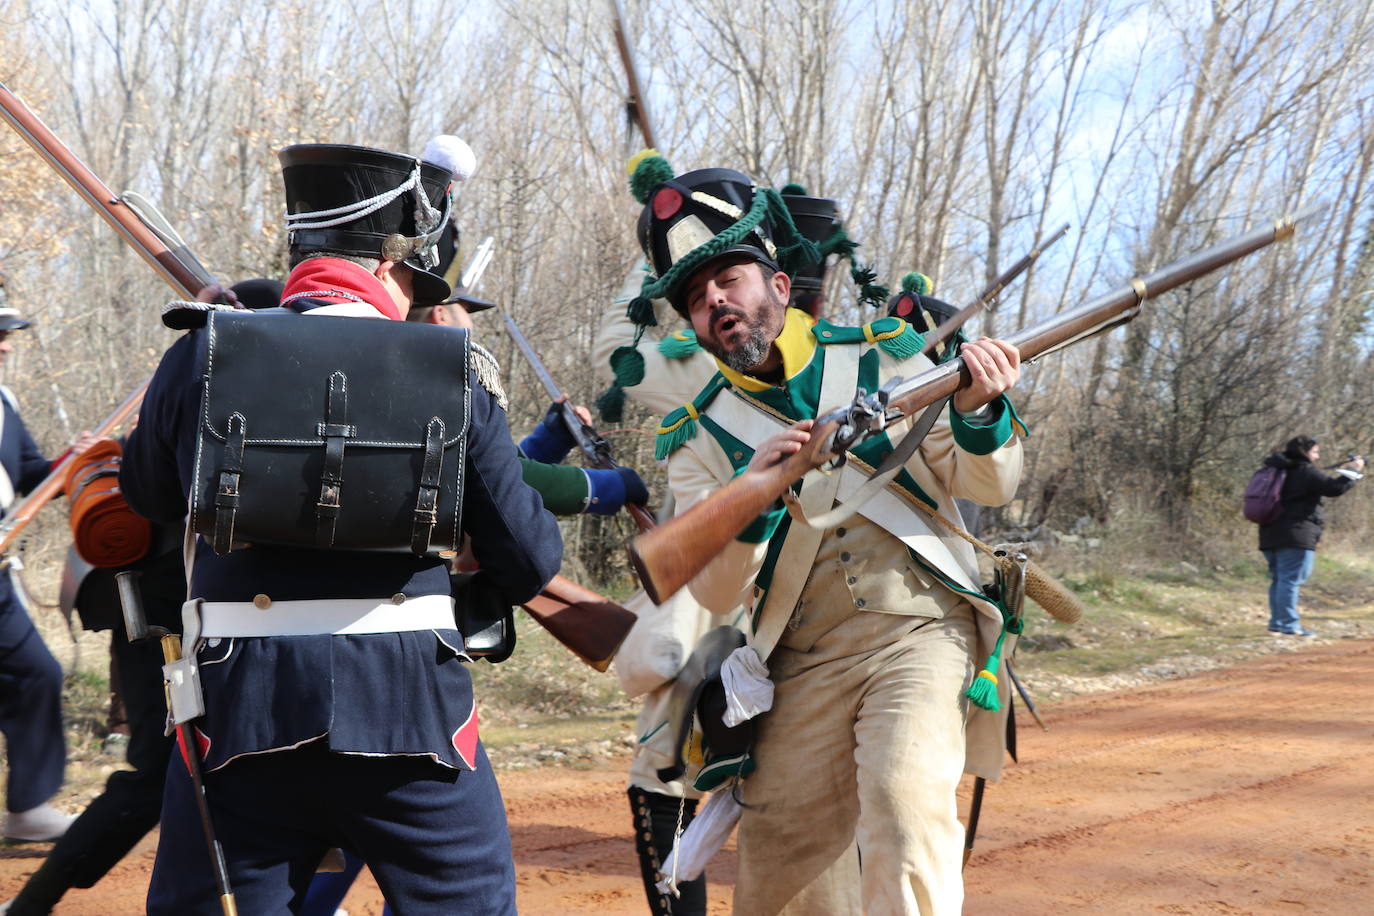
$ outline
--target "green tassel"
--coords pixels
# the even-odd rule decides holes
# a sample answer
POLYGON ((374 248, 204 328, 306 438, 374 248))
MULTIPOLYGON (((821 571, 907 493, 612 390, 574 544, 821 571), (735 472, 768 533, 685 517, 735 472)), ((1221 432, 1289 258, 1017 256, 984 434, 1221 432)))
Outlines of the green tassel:
POLYGON ((613 351, 609 360, 616 384, 622 387, 632 387, 638 385, 643 381, 645 374, 645 359, 635 346, 622 346, 613 351))
POLYGON ((997 671, 1001 665, 1001 655, 1007 633, 1020 634, 1024 628, 1024 619, 1015 619, 1002 607, 1003 628, 991 653, 984 667, 978 674, 966 692, 966 695, 972 703, 984 709, 995 712, 1001 709, 997 688, 997 671))
POLYGON ((790 212, 782 200, 780 195, 770 189, 764 189, 758 192, 768 197, 769 209, 774 225, 781 230, 778 235, 791 241, 778 246, 778 261, 783 270, 790 275, 795 275, 798 270, 819 263, 822 256, 817 245, 803 235, 797 230, 790 212))
POLYGON ((688 357, 702 350, 693 331, 680 331, 661 339, 657 346, 660 354, 669 359, 679 359, 688 357))
POLYGON ((642 328, 646 327, 657 326, 657 321, 651 300, 642 295, 631 300, 627 306, 626 313, 632 322, 642 328))
POLYGON ((901 288, 906 292, 921 296, 930 295, 933 285, 931 280, 925 275, 918 272, 911 272, 902 277, 901 288))
POLYGON ((904 322, 905 326, 901 334, 896 336, 882 339, 878 341, 879 348, 896 360, 905 360, 913 357, 920 352, 924 344, 924 338, 912 327, 904 322))
POLYGON ((626 397, 624 389, 618 384, 614 383, 595 399, 594 405, 603 421, 610 423, 617 423, 622 422, 626 397))
POLYGON ((698 420, 693 416, 695 409, 693 405, 678 408, 666 415, 658 431, 655 443, 655 459, 666 460, 673 452, 696 436, 698 427, 698 420))
POLYGON ((851 277, 854 283, 860 287, 859 300, 860 305, 866 304, 878 308, 884 307, 890 295, 889 289, 876 283, 876 272, 869 266, 852 262, 851 277))
POLYGON ((838 224, 830 236, 820 243, 819 248, 823 257, 834 255, 853 263, 854 253, 860 245, 849 238, 843 224, 838 224))
POLYGON ((630 169, 630 190, 637 201, 641 204, 647 204, 652 193, 659 185, 673 178, 675 173, 668 161, 653 150, 644 150, 631 160, 630 169))
POLYGON ((799 183, 787 183, 780 190, 780 194, 787 196, 809 196, 807 189, 799 183))
POLYGON ((967 696, 972 703, 984 709, 995 712, 1001 709, 997 688, 997 670, 1002 662, 1000 658, 1007 630, 1004 628, 998 639, 994 649, 983 669, 979 672, 966 692, 967 696))

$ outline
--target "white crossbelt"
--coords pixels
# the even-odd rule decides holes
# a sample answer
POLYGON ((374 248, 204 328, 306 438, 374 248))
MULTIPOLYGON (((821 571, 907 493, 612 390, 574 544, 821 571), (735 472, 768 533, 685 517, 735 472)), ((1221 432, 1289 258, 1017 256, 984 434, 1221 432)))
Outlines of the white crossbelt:
POLYGON ((261 595, 253 602, 201 602, 199 638, 266 637, 314 635, 351 635, 456 628, 452 597, 445 595, 428 595, 410 598, 320 599, 272 601, 261 595))

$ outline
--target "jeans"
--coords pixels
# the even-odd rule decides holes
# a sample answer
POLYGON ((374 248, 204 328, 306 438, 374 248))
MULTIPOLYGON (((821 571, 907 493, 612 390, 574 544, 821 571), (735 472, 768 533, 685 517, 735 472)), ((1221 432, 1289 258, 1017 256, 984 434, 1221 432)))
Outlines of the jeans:
POLYGON ((1314 550, 1298 548, 1263 550, 1270 570, 1271 580, 1269 593, 1270 613, 1269 630, 1289 633, 1295 633, 1301 630, 1297 608, 1299 588, 1309 577, 1313 569, 1315 554, 1314 550))

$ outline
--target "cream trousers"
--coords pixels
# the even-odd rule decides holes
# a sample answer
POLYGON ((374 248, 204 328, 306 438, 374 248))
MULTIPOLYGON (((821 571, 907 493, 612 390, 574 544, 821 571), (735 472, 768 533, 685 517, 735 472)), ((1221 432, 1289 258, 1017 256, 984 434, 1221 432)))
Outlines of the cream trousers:
POLYGON ((929 593, 944 611, 943 619, 855 611, 842 578, 817 572, 804 597, 804 629, 821 632, 808 652, 779 647, 768 661, 776 687, 774 708, 763 717, 754 754, 759 769, 743 783, 744 810, 738 836, 740 868, 734 903, 736 916, 822 916, 906 914, 952 916, 961 912, 963 897, 961 870, 963 829, 957 817, 955 792, 964 768, 966 699, 962 696, 974 672, 975 625, 970 605, 940 588, 929 593))

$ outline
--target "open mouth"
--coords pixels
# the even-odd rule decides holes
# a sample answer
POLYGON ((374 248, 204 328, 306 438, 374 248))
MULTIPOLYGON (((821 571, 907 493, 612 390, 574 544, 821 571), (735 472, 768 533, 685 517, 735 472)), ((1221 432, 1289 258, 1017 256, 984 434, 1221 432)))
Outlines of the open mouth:
POLYGON ((715 333, 718 338, 728 334, 740 324, 738 317, 731 315, 725 315, 717 319, 715 326, 715 333))

